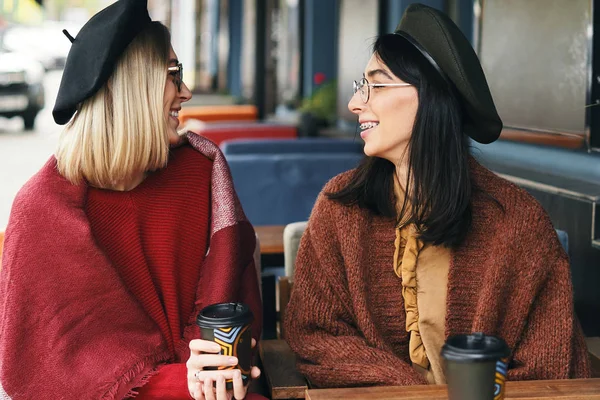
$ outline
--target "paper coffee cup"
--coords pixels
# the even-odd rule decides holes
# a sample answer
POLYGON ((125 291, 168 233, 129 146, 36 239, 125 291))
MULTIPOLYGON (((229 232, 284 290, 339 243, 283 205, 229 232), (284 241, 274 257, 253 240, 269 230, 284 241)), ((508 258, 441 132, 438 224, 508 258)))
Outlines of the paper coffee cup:
MULTIPOLYGON (((201 339, 213 341, 221 346, 220 354, 238 358, 238 365, 234 366, 216 367, 207 367, 206 369, 217 369, 221 370, 234 369, 240 369, 242 373, 242 379, 245 385, 249 382, 251 366, 251 324, 254 318, 252 313, 247 305, 240 303, 219 303, 208 306, 201 310, 197 318, 197 325, 201 328, 201 339)), ((232 380, 226 380, 227 389, 232 389, 233 385, 232 380)))
POLYGON ((449 395, 449 400, 503 400, 507 368, 507 358, 510 354, 510 350, 504 340, 494 336, 488 336, 481 333, 476 333, 469 335, 458 335, 450 337, 442 348, 442 356, 445 361, 445 372, 449 395))

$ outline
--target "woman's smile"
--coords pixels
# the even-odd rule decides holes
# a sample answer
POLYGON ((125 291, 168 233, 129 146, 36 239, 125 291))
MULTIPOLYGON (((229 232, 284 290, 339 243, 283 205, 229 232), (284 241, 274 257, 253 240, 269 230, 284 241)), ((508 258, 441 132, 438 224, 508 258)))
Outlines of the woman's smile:
POLYGON ((361 133, 360 134, 361 138, 364 140, 368 134, 372 132, 379 124, 379 122, 375 121, 361 121, 360 124, 361 133))

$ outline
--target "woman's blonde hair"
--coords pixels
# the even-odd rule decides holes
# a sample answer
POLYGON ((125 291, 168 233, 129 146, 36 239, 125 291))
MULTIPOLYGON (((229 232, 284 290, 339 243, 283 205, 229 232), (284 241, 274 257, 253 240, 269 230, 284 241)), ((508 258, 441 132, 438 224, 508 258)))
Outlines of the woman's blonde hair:
POLYGON ((168 158, 169 146, 167 127, 167 121, 164 115, 164 94, 170 50, 170 35, 167 28, 159 22, 152 22, 149 26, 137 35, 127 48, 119 60, 110 78, 94 96, 82 102, 76 114, 66 127, 61 136, 56 154, 59 172, 75 185, 86 179, 93 187, 110 188, 121 182, 125 182, 140 173, 165 167, 168 158))

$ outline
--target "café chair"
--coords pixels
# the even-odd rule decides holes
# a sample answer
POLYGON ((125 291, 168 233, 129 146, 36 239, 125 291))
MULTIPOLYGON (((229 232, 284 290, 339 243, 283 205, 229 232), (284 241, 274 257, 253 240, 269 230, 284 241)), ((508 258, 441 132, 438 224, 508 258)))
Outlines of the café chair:
POLYGON ((278 283, 279 289, 279 301, 278 305, 280 325, 280 337, 284 338, 284 330, 283 323, 285 316, 286 308, 289 301, 293 284, 293 277, 295 269, 295 262, 301 238, 307 226, 307 221, 300 221, 287 224, 283 233, 284 261, 285 276, 279 277, 278 283))
POLYGON ((297 138, 297 129, 296 125, 251 121, 222 122, 214 123, 204 123, 194 120, 188 122, 183 129, 204 137, 216 144, 220 146, 226 141, 241 139, 259 139, 263 140, 268 139, 293 139, 297 138))
POLYGON ((258 110, 256 106, 252 105, 206 105, 196 106, 184 105, 179 114, 179 120, 183 126, 188 120, 199 120, 205 122, 240 121, 256 121, 258 118, 258 110))
POLYGON ((567 232, 562 230, 556 229, 556 232, 560 242, 568 256, 569 254, 569 249, 568 236, 567 232))
POLYGON ((283 231, 284 247, 284 257, 285 275, 288 277, 293 277, 295 270, 295 263, 302 235, 306 229, 308 221, 300 221, 287 224, 283 231))

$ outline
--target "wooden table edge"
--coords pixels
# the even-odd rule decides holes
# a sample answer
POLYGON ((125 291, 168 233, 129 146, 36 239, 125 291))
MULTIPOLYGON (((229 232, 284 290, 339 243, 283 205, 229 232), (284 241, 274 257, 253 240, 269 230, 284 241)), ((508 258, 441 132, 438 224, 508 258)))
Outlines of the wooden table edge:
MULTIPOLYGON (((589 378, 585 379, 544 380, 530 381, 507 381, 505 400, 522 400, 526 399, 533 400, 551 399, 572 400, 600 400, 600 378, 589 378)), ((420 385, 416 386, 386 386, 336 389, 306 389, 305 394, 305 400, 323 400, 332 399, 336 400, 344 398, 355 399, 364 398, 394 400, 448 399, 446 385, 420 385)))
POLYGON ((259 239, 260 245, 260 251, 262 255, 269 254, 283 254, 284 250, 283 243, 283 232, 285 228, 285 225, 262 225, 253 227, 259 239), (274 237, 278 238, 275 240, 270 240, 274 237))

